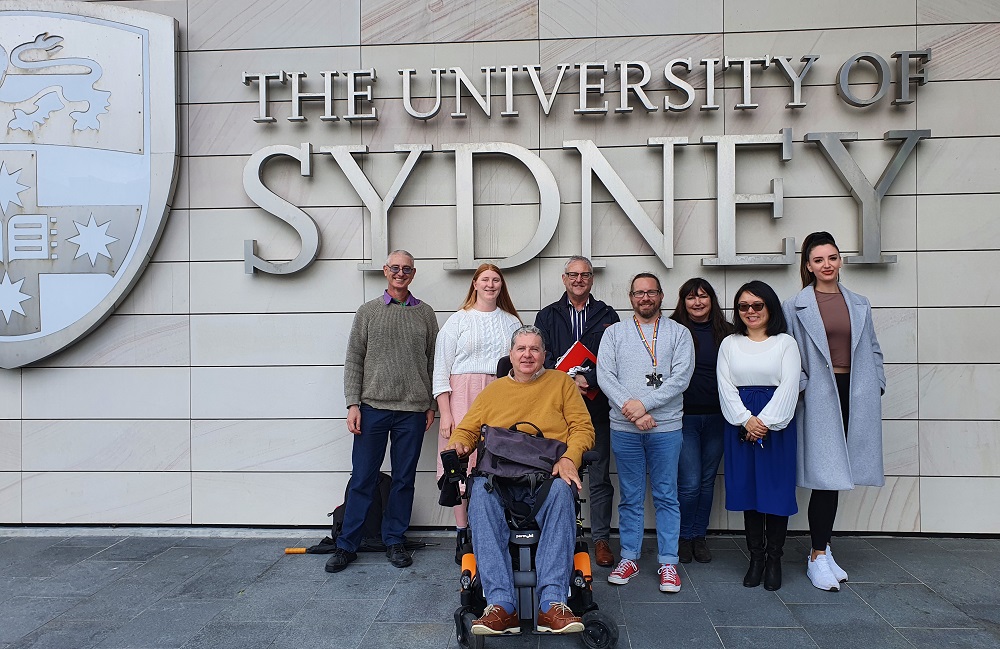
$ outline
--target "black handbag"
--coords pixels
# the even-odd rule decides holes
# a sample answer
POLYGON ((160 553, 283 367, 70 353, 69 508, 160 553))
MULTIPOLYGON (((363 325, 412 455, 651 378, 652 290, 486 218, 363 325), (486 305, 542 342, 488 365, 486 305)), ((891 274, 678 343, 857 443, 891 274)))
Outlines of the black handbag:
POLYGON ((483 424, 477 446, 477 474, 507 479, 516 479, 534 476, 551 476, 554 465, 566 452, 567 446, 564 442, 543 437, 541 430, 531 422, 518 422, 509 428, 494 427, 483 424), (522 424, 534 429, 534 434, 517 429, 522 424))

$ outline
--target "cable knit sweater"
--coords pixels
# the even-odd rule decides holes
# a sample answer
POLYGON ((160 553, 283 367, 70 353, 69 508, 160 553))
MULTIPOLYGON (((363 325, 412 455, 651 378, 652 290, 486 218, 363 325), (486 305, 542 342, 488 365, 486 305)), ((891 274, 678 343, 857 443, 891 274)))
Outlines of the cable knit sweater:
POLYGON ((451 391, 450 376, 461 374, 483 374, 494 375, 497 370, 497 360, 509 353, 511 335, 522 324, 516 317, 499 308, 487 313, 471 308, 459 311, 450 316, 437 336, 433 377, 433 394, 435 398, 442 393, 451 391))
POLYGON ((394 301, 388 305, 381 296, 362 305, 354 318, 347 349, 344 370, 344 389, 347 406, 363 403, 379 409, 422 412, 434 407, 431 392, 435 342, 438 331, 437 321, 433 309, 425 303, 407 307, 394 301))

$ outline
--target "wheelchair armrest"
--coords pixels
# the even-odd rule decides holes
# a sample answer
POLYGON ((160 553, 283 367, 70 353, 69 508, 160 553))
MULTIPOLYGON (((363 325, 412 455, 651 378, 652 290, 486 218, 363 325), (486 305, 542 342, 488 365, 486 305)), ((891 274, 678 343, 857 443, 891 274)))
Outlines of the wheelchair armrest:
POLYGON ((589 450, 584 453, 582 457, 581 470, 585 469, 591 464, 599 460, 600 458, 600 453, 595 450, 589 450))

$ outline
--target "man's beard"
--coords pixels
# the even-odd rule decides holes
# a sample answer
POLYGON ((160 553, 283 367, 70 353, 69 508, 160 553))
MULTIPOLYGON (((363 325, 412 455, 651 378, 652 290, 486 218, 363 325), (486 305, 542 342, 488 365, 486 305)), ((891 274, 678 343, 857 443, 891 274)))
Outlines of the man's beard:
POLYGON ((654 304, 655 305, 640 305, 638 310, 638 314, 643 318, 650 318, 657 314, 660 310, 659 306, 654 304))

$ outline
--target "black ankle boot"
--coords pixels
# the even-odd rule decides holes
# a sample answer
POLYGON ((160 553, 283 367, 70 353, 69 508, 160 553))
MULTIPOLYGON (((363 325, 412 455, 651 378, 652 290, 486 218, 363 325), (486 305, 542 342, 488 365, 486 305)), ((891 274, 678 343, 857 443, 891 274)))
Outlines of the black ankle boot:
POLYGON ((747 546, 750 556, 750 564, 743 581, 745 587, 756 587, 760 585, 765 566, 764 514, 753 510, 744 511, 744 517, 747 546))
POLYGON ((457 565, 461 566, 462 562, 462 558, 467 552, 471 552, 471 535, 467 527, 457 531, 456 540, 456 549, 455 560, 457 565))
POLYGON ((781 571, 781 561, 780 557, 773 557, 768 555, 765 562, 763 573, 763 581, 765 590, 774 591, 780 589, 782 580, 781 571))

